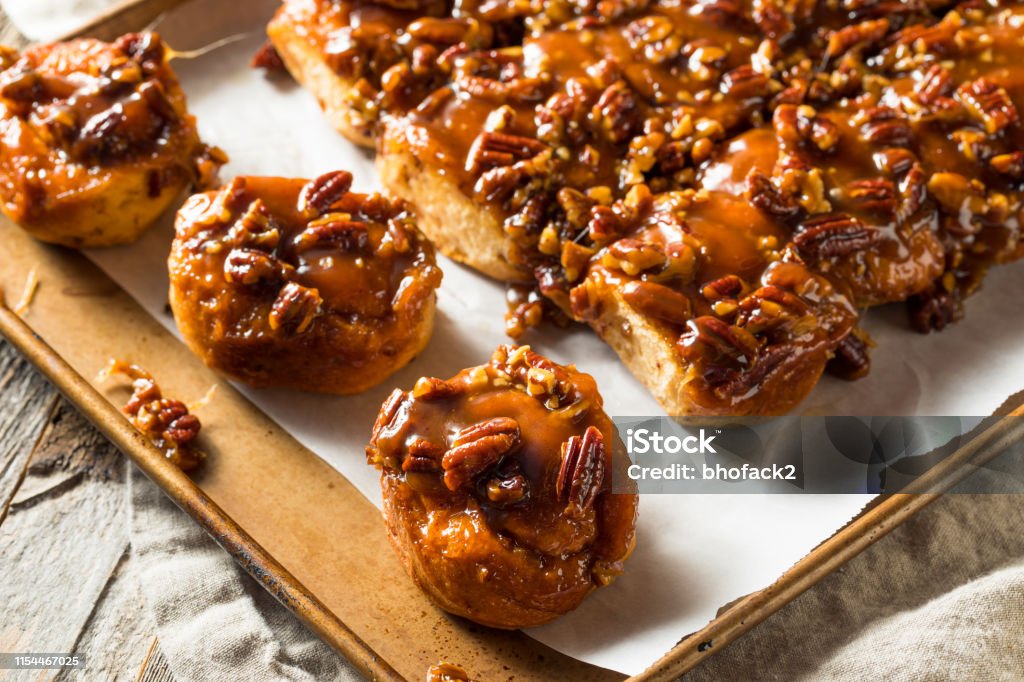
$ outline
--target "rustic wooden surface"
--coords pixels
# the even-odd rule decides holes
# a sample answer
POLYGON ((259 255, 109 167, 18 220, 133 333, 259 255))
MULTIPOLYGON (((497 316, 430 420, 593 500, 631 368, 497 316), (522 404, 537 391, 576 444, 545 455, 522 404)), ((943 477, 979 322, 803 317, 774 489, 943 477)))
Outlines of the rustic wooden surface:
MULTIPOLYGON (((0 627, 0 652, 76 652, 86 655, 89 680, 173 680, 144 609, 129 550, 128 462, 10 346, 0 340, 0 576, 0 600, 4 614, 0 627)), ((52 672, 0 671, 0 679, 47 679, 54 676, 52 672)), ((83 679, 80 672, 68 672, 55 678, 83 679)))

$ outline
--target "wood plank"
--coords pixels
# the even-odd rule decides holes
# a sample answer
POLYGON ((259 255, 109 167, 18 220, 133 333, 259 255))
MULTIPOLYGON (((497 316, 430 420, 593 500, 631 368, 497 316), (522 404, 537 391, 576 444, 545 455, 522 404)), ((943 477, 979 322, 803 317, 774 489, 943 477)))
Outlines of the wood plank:
POLYGON ((11 500, 8 514, 0 529, 0 574, 6 578, 0 584, 0 604, 4 604, 4 616, 0 631, 0 651, 71 652, 80 640, 128 549, 126 475, 127 461, 66 402, 59 402, 29 460, 24 481, 11 500))

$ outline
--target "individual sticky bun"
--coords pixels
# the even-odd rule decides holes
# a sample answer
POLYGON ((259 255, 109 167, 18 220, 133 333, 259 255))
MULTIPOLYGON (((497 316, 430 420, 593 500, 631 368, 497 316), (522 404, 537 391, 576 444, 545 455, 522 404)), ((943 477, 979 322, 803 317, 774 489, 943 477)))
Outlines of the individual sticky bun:
POLYGON ((238 176, 222 189, 192 196, 178 213, 175 236, 169 260, 170 302, 178 327, 191 349, 211 367, 255 387, 282 386, 317 392, 347 394, 367 390, 410 361, 426 344, 431 334, 436 294, 441 278, 430 243, 423 238, 405 205, 379 195, 349 192, 353 176, 340 170, 312 180, 238 176))
POLYGON ((421 378, 410 391, 395 390, 383 405, 367 449, 368 460, 381 470, 384 520, 391 540, 409 574, 434 602, 447 611, 485 625, 502 628, 520 628, 541 625, 577 607, 591 591, 616 579, 633 547, 637 498, 624 475, 614 480, 627 492, 612 489, 616 436, 592 377, 569 366, 558 365, 524 347, 502 346, 487 364, 463 370, 451 379, 421 378))
POLYGON ((204 187, 213 184, 219 166, 227 160, 223 152, 200 142, 194 118, 187 111, 185 97, 170 66, 168 49, 156 33, 128 34, 110 43, 89 39, 33 46, 19 54, 7 48, 0 51, 0 192, 4 214, 40 240, 75 247, 99 247, 132 242, 190 186, 204 187))

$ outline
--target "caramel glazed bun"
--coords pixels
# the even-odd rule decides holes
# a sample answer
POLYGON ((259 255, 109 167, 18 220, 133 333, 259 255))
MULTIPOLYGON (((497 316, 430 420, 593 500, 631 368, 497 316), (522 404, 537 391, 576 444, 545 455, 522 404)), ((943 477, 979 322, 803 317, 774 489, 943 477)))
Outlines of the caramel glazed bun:
POLYGON ((361 392, 377 384, 404 365, 423 349, 431 335, 437 290, 442 277, 431 245, 420 233, 404 205, 377 194, 350 193, 352 174, 337 170, 312 180, 247 177, 236 178, 222 190, 192 196, 177 215, 175 238, 169 260, 171 306, 180 331, 193 351, 213 368, 256 387, 280 386, 340 395, 361 392))
POLYGON ((464 370, 451 379, 421 378, 410 393, 396 389, 381 408, 367 451, 368 461, 380 468, 385 524, 391 540, 410 575, 434 602, 445 610, 487 626, 512 629, 541 625, 577 607, 595 587, 607 585, 619 575, 634 545, 637 495, 611 493, 614 431, 592 377, 546 359, 526 347, 501 346, 486 365, 464 370))
POLYGON ((228 160, 221 150, 201 144, 193 117, 188 114, 184 95, 168 62, 167 48, 157 34, 128 34, 109 44, 89 39, 30 47, 20 55, 8 48, 0 48, 0 196, 3 213, 38 239, 73 247, 98 247, 132 242, 178 198, 188 186, 211 187, 220 166, 228 160))

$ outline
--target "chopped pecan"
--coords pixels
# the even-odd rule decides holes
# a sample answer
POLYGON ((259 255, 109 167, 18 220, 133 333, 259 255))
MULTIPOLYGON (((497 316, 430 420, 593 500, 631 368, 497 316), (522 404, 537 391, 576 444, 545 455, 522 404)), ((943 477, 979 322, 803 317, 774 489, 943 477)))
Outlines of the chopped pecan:
POLYGON ((870 359, 868 353, 868 344, 855 332, 850 332, 839 344, 836 348, 833 356, 827 365, 827 369, 831 374, 850 381, 862 378, 867 375, 870 369, 870 359))
POLYGON ((962 317, 963 311, 962 303, 960 297, 938 285, 932 287, 925 291, 910 297, 907 302, 907 308, 910 324, 913 329, 924 334, 942 330, 962 317))
POLYGON ((253 285, 273 283, 278 281, 283 273, 280 261, 268 254, 257 250, 246 248, 236 248, 229 253, 224 262, 224 277, 229 282, 249 286, 253 285))
POLYGON ((457 385, 441 379, 432 377, 421 377, 416 383, 412 392, 413 397, 421 400, 430 401, 441 400, 453 397, 461 393, 461 388, 457 385))
POLYGON ((632 90, 625 82, 620 80, 613 83, 606 88, 592 109, 591 117, 599 127, 612 142, 619 143, 626 141, 632 136, 642 122, 637 103, 632 90))
POLYGON ((803 318, 809 312, 809 306, 802 298, 791 292, 774 285, 767 285, 756 290, 739 302, 737 323, 752 334, 760 334, 803 318))
POLYGON ((270 328, 274 330, 289 328, 296 334, 301 334, 307 331, 321 311, 322 301, 318 291, 312 288, 308 288, 290 281, 281 290, 273 304, 268 317, 270 328))
POLYGON ((467 157, 466 170, 471 173, 479 173, 482 169, 506 166, 510 166, 519 161, 532 158, 547 148, 546 144, 535 139, 523 136, 496 132, 485 131, 476 137, 469 150, 467 157))
POLYGON ((783 192, 776 187, 765 173, 755 167, 750 170, 746 177, 746 197, 751 204, 768 214, 783 220, 793 219, 801 213, 802 208, 798 201, 790 194, 783 192))
POLYGON ((501 417, 483 421, 460 430, 455 436, 451 448, 443 455, 442 464, 445 484, 448 489, 454 491, 471 484, 483 473, 495 465, 518 445, 520 440, 519 424, 513 419, 501 417))
POLYGON ((1016 106, 1004 88, 987 78, 982 77, 960 86, 957 91, 957 96, 971 114, 981 122, 989 134, 996 134, 1011 126, 1019 124, 1020 118, 1016 106))
POLYGON ((280 55, 272 43, 268 39, 254 55, 251 60, 250 65, 253 68, 262 69, 268 73, 279 73, 285 69, 285 65, 280 55))
POLYGON ((809 144, 822 151, 829 151, 835 148, 840 136, 838 126, 827 118, 818 114, 814 108, 808 105, 783 104, 777 107, 773 115, 773 125, 776 132, 783 141, 794 146, 804 144, 809 144))
POLYGON ((623 286, 621 292, 623 297, 628 304, 642 314, 674 325, 682 326, 690 319, 692 312, 692 306, 690 300, 683 294, 663 285, 651 282, 637 281, 630 281, 623 286))
POLYGON ((556 494, 559 500, 566 503, 566 514, 572 517, 578 517, 592 509, 604 483, 605 471, 605 446, 602 434, 595 426, 589 426, 582 436, 572 436, 562 445, 561 464, 556 481, 556 494))
POLYGON ((631 238, 626 238, 613 243, 608 250, 608 255, 612 258, 609 263, 620 269, 628 275, 635 276, 644 271, 663 266, 666 262, 665 253, 662 247, 658 245, 631 238))
POLYGON ((793 238, 793 244, 800 254, 813 259, 826 259, 846 256, 869 248, 879 240, 881 235, 877 229, 866 225, 853 216, 843 213, 832 213, 813 217, 803 222, 793 238))
POLYGON ((864 49, 877 44, 888 32, 890 24, 888 19, 882 18, 873 20, 868 20, 851 26, 847 26, 830 33, 826 50, 826 57, 830 59, 843 55, 855 48, 864 49))
POLYGON ((758 71, 750 64, 745 64, 726 72, 722 78, 721 89, 723 93, 741 100, 747 100, 766 97, 770 94, 772 86, 771 79, 766 75, 758 71))
POLYGON ((995 170, 1000 173, 1014 179, 1020 179, 1024 178, 1024 151, 1015 151, 1010 153, 1000 154, 992 157, 989 161, 990 166, 995 170))
POLYGON ((305 217, 314 218, 325 213, 348 192, 351 187, 353 178, 351 173, 344 171, 335 171, 324 174, 309 182, 302 188, 299 198, 299 210, 305 217))

